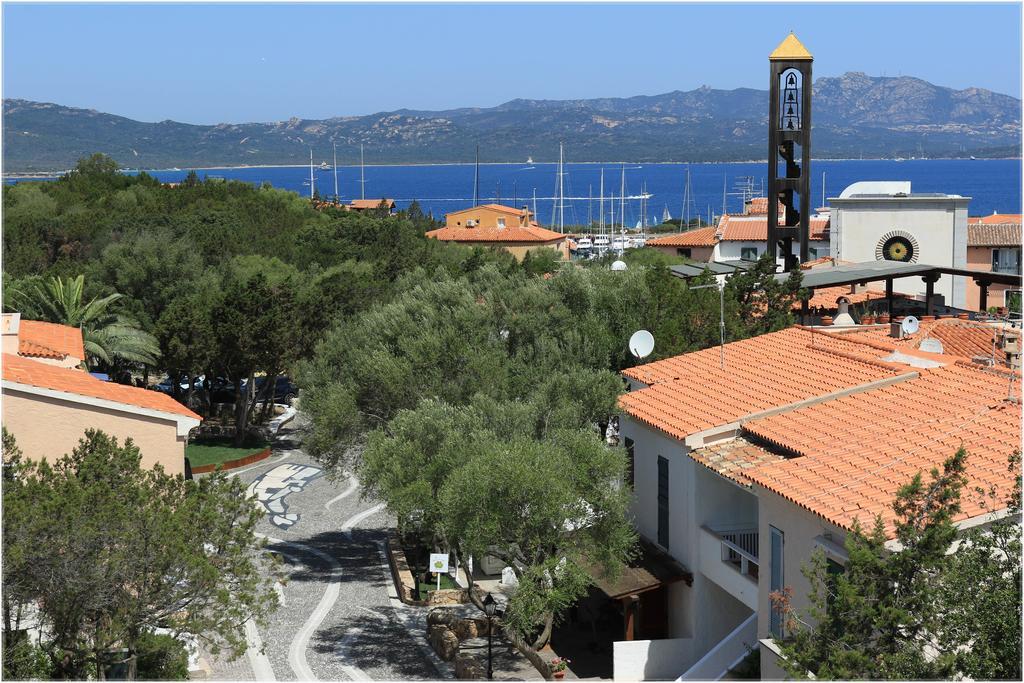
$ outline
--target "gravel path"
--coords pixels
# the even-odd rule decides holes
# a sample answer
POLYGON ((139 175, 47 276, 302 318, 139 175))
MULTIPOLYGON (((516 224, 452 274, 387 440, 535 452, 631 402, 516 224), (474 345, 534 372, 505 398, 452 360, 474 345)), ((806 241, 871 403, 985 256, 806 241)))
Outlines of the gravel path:
MULTIPOLYGON (((435 658, 425 641, 425 609, 410 608, 388 595, 391 579, 382 550, 386 532, 394 522, 377 501, 361 500, 353 478, 328 479, 318 464, 301 450, 302 415, 279 432, 271 459, 234 472, 254 489, 269 512, 256 530, 268 539, 268 549, 281 557, 287 578, 279 593, 282 603, 265 628, 256 629, 275 680, 431 680, 451 677, 448 667, 435 658)), ((232 662, 207 656, 215 680, 268 680, 267 676, 256 676, 261 658, 253 652, 232 662)))

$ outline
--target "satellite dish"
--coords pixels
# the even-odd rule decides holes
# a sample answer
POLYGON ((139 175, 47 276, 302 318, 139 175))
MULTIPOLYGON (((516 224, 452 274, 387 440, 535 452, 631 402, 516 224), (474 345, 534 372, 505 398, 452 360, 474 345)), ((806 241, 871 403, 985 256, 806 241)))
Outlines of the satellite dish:
POLYGON ((919 329, 919 320, 914 316, 906 316, 901 324, 902 333, 909 335, 915 334, 919 329))
POLYGON ((617 260, 612 263, 611 268, 612 271, 625 271, 627 268, 627 264, 623 261, 617 260))
POLYGON ((632 335, 628 343, 630 351, 638 360, 647 357, 653 351, 655 342, 652 334, 646 330, 639 330, 632 335))

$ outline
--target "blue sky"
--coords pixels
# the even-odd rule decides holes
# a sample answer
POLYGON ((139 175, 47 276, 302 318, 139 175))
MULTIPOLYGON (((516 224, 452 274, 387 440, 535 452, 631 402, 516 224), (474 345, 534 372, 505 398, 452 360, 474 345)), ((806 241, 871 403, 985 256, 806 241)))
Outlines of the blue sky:
POLYGON ((168 119, 192 123, 262 121, 364 114, 400 108, 429 109, 495 105, 517 97, 562 99, 653 94, 708 85, 718 88, 767 87, 767 54, 793 29, 815 56, 815 77, 860 70, 872 75, 911 75, 954 88, 978 86, 1021 97, 1021 9, 1019 4, 874 4, 442 5, 247 5, 3 4, 3 95, 90 108, 148 121, 168 119))

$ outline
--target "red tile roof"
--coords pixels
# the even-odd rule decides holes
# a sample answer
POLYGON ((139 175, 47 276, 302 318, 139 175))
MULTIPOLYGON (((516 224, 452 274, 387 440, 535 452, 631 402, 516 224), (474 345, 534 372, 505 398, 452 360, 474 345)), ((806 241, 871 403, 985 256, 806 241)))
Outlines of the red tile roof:
POLYGON ((535 226, 511 226, 503 228, 467 227, 446 227, 426 232, 426 236, 443 241, 465 242, 504 243, 539 243, 544 244, 556 242, 566 239, 566 235, 535 226))
POLYGON ((350 209, 361 210, 370 210, 379 208, 382 202, 390 209, 394 207, 395 203, 394 199, 353 199, 348 206, 350 209))
POLYGON ((21 319, 18 327, 19 355, 61 359, 68 356, 81 360, 85 359, 83 339, 81 329, 60 324, 38 321, 21 319))
MULTIPOLYGON (((838 299, 845 296, 851 305, 854 305, 886 298, 885 292, 880 290, 866 289, 851 293, 849 285, 816 288, 808 302, 809 308, 836 309, 838 299)), ((801 310, 801 301, 796 301, 793 305, 794 310, 801 310)), ((904 298, 910 295, 894 292, 894 298, 904 298)))
MULTIPOLYGON (((875 345, 879 348, 898 349, 919 349, 923 341, 928 338, 934 338, 942 343, 944 355, 953 356, 969 360, 976 356, 992 356, 993 340, 999 331, 999 327, 949 318, 922 322, 917 333, 898 339, 890 337, 890 326, 865 326, 849 332, 834 331, 826 333, 857 341, 863 341, 875 345)), ((997 359, 1002 357, 997 344, 996 351, 997 359)))
POLYGON ((622 395, 619 406, 633 418, 679 439, 709 428, 731 423, 752 414, 903 374, 908 368, 878 361, 886 353, 855 342, 796 327, 725 345, 725 369, 720 368, 719 348, 711 348, 658 361, 626 370, 623 375, 650 386, 622 395))
POLYGON ((717 243, 715 226, 695 229, 648 240, 646 244, 649 246, 702 247, 713 246, 717 243))
MULTIPOLYGON (((745 205, 745 213, 748 215, 767 215, 768 211, 768 197, 756 197, 747 201, 745 205)), ((779 215, 782 216, 785 209, 783 204, 779 201, 778 208, 779 215)))
POLYGON ((761 486, 839 526, 849 529, 855 520, 868 526, 879 513, 890 527, 894 515, 890 507, 899 488, 920 471, 927 480, 928 473, 963 446, 967 451, 967 485, 962 492, 960 520, 998 509, 1014 482, 1006 459, 1021 441, 1021 409, 1019 401, 1019 377, 1016 383, 1018 402, 1007 401, 1008 374, 957 362, 941 368, 921 371, 920 377, 745 423, 743 431, 800 457, 762 465, 745 471, 745 475, 761 486), (1000 503, 986 508, 974 488, 996 489, 1000 503))
POLYGON ((2 377, 4 381, 111 401, 147 409, 180 415, 196 419, 201 419, 198 415, 168 396, 159 392, 98 380, 82 370, 63 368, 10 354, 2 354, 2 377))
POLYGON ((968 224, 996 225, 995 224, 1022 224, 1022 214, 1004 214, 992 213, 994 214, 982 217, 968 217, 968 224))
POLYGON ((1003 223, 1001 224, 977 224, 969 225, 967 243, 968 247, 987 247, 1022 246, 1022 225, 1018 223, 1003 223))
MULTIPOLYGON (((718 226, 718 232, 722 241, 767 241, 767 216, 737 215, 723 215, 718 226)), ((830 218, 812 218, 809 222, 810 239, 818 241, 829 240, 830 218)))

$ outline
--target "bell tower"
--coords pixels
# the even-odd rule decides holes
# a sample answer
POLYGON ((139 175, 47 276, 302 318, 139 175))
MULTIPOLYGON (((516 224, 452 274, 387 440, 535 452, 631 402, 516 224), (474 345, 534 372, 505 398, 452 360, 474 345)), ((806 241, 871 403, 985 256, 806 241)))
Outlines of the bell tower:
POLYGON ((768 182, 768 216, 767 251, 776 260, 781 252, 784 259, 784 270, 789 272, 808 259, 809 222, 811 210, 810 197, 812 55, 791 32, 770 55, 768 182), (794 238, 799 244, 799 258, 793 255, 794 238))

